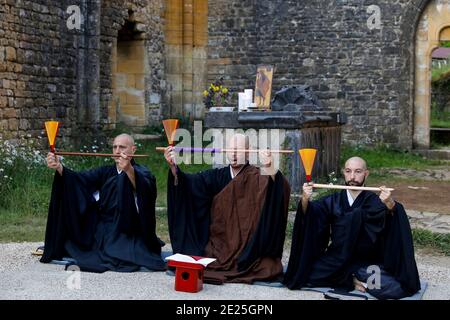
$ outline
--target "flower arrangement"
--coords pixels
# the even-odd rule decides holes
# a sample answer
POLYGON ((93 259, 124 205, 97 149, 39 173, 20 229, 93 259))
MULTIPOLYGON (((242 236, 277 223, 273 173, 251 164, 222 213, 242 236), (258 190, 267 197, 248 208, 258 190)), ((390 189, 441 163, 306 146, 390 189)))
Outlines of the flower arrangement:
POLYGON ((209 88, 203 92, 203 101, 206 108, 219 107, 226 106, 231 104, 232 95, 227 87, 223 85, 222 79, 220 79, 210 84, 209 88))

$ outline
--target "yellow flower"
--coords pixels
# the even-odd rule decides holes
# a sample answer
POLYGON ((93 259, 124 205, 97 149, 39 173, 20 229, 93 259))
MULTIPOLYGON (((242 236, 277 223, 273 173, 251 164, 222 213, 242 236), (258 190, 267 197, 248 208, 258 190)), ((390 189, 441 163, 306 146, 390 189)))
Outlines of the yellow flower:
POLYGON ((207 94, 209 94, 207 90, 205 90, 204 89, 203 94, 205 97, 209 95, 207 94))
POLYGON ((218 86, 214 86, 213 90, 215 91, 213 92, 218 92, 219 91, 219 87, 218 86))
POLYGON ((228 89, 226 88, 222 88, 222 92, 223 94, 227 94, 228 93, 228 89))

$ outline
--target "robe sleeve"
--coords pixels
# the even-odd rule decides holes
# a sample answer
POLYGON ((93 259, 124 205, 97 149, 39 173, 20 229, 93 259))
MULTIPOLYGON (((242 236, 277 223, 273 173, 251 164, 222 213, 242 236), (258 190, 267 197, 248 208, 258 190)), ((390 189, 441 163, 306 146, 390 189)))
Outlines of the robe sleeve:
POLYGON ((81 247, 89 247, 92 243, 97 218, 96 214, 98 209, 94 198, 91 192, 95 191, 93 187, 100 183, 102 173, 107 169, 104 167, 79 173, 74 172, 68 168, 64 167, 62 176, 56 172, 54 178, 49 206, 45 238, 45 247, 41 262, 49 262, 53 259, 61 259, 65 253, 64 245, 67 240, 71 240, 81 247))
POLYGON ((294 224, 290 256, 288 266, 283 281, 286 286, 291 289, 299 289, 306 284, 314 262, 323 254, 328 245, 330 237, 330 228, 332 209, 332 196, 327 197, 316 201, 310 201, 307 208, 306 212, 303 212, 301 202, 299 203, 294 224))
POLYGON ((403 206, 399 203, 396 203, 392 215, 387 213, 386 218, 384 253, 384 268, 395 277, 396 280, 400 282, 402 288, 408 295, 412 295, 420 290, 420 282, 419 275, 415 260, 412 234, 408 218, 403 206))
POLYGON ((244 250, 238 258, 238 271, 242 271, 248 269, 258 258, 265 257, 271 257, 276 258, 282 256, 287 220, 290 189, 289 185, 281 173, 278 171, 273 182, 270 178, 265 201, 258 224, 257 228, 244 250))
POLYGON ((156 235, 156 228, 155 205, 157 195, 156 180, 149 170, 142 166, 134 164, 136 190, 133 190, 133 186, 126 173, 119 174, 117 183, 118 197, 117 231, 132 235, 141 235, 146 245, 152 252, 161 253, 161 245, 165 245, 156 235), (137 211, 135 197, 136 195, 139 212, 137 211))
POLYGON ((169 232, 172 248, 174 253, 181 253, 189 255, 203 255, 203 253, 209 238, 210 211, 212 202, 215 195, 220 192, 223 188, 231 179, 229 172, 227 172, 228 168, 206 170, 195 174, 189 174, 182 172, 178 167, 177 172, 177 186, 170 169, 168 173, 167 199, 168 209, 168 218, 169 232))

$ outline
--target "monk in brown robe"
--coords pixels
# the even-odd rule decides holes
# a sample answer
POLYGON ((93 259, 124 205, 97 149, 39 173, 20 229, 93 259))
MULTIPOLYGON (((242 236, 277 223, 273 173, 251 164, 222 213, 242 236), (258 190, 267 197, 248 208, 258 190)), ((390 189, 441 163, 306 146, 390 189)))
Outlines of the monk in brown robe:
MULTIPOLYGON (((167 195, 169 228, 171 242, 174 253, 211 257, 217 260, 209 265, 205 271, 205 282, 219 284, 226 282, 251 283, 255 281, 263 281, 278 280, 282 275, 282 267, 281 260, 286 229, 290 188, 288 182, 280 172, 273 169, 269 151, 260 152, 262 168, 248 164, 248 152, 231 152, 227 154, 230 165, 223 168, 207 170, 196 174, 188 174, 181 171, 174 161, 174 152, 172 147, 167 147, 165 154, 166 159, 170 166, 168 177, 168 191, 167 195)), ((249 149, 248 137, 236 133, 228 143, 228 149, 249 149)))

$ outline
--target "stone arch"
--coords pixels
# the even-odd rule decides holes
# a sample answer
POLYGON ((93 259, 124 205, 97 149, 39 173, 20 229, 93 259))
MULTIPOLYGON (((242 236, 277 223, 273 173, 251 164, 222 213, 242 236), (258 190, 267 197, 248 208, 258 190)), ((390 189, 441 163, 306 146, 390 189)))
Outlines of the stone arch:
POLYGON ((109 112, 109 117, 114 118, 114 122, 122 122, 127 125, 138 127, 147 126, 148 118, 146 113, 145 94, 145 77, 148 72, 148 65, 146 62, 146 54, 144 38, 144 34, 141 29, 139 22, 135 19, 131 10, 129 10, 129 19, 126 19, 118 33, 112 57, 112 72, 113 104, 109 112))
POLYGON ((415 90, 414 95, 413 126, 413 147, 420 149, 428 149, 430 146, 430 125, 431 103, 431 52, 438 47, 442 36, 446 38, 450 33, 448 29, 450 26, 450 0, 432 0, 427 5, 421 15, 416 29, 415 38, 415 75, 414 86, 415 90))

